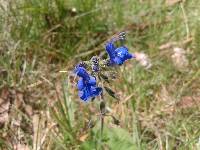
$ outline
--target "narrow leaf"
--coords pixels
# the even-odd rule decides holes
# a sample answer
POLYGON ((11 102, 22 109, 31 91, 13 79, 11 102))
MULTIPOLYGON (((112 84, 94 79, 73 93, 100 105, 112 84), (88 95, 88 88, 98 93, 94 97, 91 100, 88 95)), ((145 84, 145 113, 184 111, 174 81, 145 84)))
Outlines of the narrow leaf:
POLYGON ((104 86, 104 88, 109 95, 117 100, 119 100, 119 99, 116 95, 114 91, 109 88, 104 86))

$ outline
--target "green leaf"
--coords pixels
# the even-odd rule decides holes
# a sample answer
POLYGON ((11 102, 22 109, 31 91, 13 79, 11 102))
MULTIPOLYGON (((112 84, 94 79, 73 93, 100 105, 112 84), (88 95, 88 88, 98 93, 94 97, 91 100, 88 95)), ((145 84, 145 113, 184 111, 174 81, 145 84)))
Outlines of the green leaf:
POLYGON ((100 77, 105 81, 108 83, 110 83, 109 78, 105 75, 101 73, 100 72, 100 77))
POLYGON ((120 99, 118 98, 113 90, 105 86, 104 87, 104 88, 109 95, 114 98, 118 100, 120 99))

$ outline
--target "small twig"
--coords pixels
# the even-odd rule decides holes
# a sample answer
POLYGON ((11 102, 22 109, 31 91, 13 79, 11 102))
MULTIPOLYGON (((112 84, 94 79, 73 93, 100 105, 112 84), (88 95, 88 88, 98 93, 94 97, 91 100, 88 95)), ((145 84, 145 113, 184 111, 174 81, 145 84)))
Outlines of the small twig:
POLYGON ((43 83, 43 82, 39 80, 40 81, 38 81, 27 86, 27 88, 32 88, 37 86, 43 83))
POLYGON ((48 80, 48 79, 43 76, 41 76, 41 78, 52 86, 55 85, 53 83, 48 80))

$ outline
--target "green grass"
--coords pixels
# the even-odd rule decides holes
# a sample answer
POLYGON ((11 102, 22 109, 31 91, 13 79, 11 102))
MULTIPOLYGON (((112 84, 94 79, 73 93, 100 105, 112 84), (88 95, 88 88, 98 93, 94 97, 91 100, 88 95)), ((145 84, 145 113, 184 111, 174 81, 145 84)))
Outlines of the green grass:
POLYGON ((33 138, 34 134, 31 130, 35 126, 31 116, 27 113, 26 108, 28 104, 33 110, 33 114, 38 114, 43 118, 40 123, 42 135, 46 135, 43 142, 38 136, 38 141, 43 149, 117 149, 123 150, 132 149, 164 149, 168 150, 175 149, 198 150, 197 144, 200 137, 199 103, 184 109, 178 104, 186 97, 199 97, 200 87, 199 69, 200 65, 200 26, 200 0, 190 0, 170 6, 159 0, 141 1, 129 0, 125 1, 85 0, 18 0, 13 2, 12 0, 6 9, 4 3, 0 3, 0 92, 7 86, 10 90, 10 101, 9 120, 0 131, 0 149, 11 148, 19 141, 32 148, 35 142, 33 138), (127 31, 127 46, 131 52, 145 52, 151 60, 152 68, 147 70, 133 59, 118 69, 118 78, 110 85, 119 96, 121 101, 132 95, 125 103, 118 102, 106 94, 107 105, 113 110, 113 115, 120 120, 120 126, 114 126, 110 117, 106 117, 105 122, 103 138, 100 132, 100 122, 97 114, 99 110, 97 101, 85 104, 79 101, 75 87, 69 83, 68 73, 62 74, 58 70, 72 70, 74 65, 81 60, 88 60, 91 56, 102 54, 104 50, 104 43, 116 33, 124 30, 127 31), (170 56, 174 53, 172 48, 160 50, 159 46, 171 42, 179 42, 176 46, 187 50, 186 55, 189 61, 189 66, 183 70, 179 70, 173 63, 170 56), (18 102, 16 97, 18 92, 23 92, 23 106, 17 107, 18 102), (93 129, 88 129, 87 124, 90 119, 96 124, 93 129), (191 36, 192 42, 185 44, 180 43, 191 36), (13 124, 14 120, 20 121, 20 127, 16 128, 13 124), (76 7, 76 12, 71 11, 76 7), (16 139, 10 135, 15 135, 16 139), (45 129, 49 129, 47 133, 45 129))

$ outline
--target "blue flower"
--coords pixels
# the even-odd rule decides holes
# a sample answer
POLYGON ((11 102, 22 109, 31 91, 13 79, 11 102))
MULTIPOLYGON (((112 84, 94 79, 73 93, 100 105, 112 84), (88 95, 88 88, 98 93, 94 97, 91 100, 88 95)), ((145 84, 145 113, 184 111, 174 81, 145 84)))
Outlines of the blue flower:
POLYGON ((134 55, 133 55, 128 52, 128 48, 124 46, 123 46, 116 48, 113 43, 115 41, 113 40, 109 41, 106 45, 105 48, 109 56, 110 60, 110 64, 113 65, 113 64, 122 65, 125 61, 129 59, 134 58, 134 55))
POLYGON ((96 78, 88 74, 85 68, 78 66, 77 66, 74 71, 80 78, 80 79, 78 80, 77 87, 79 91, 79 97, 84 101, 86 101, 101 94, 102 93, 102 89, 101 87, 97 87, 96 82, 96 78))

